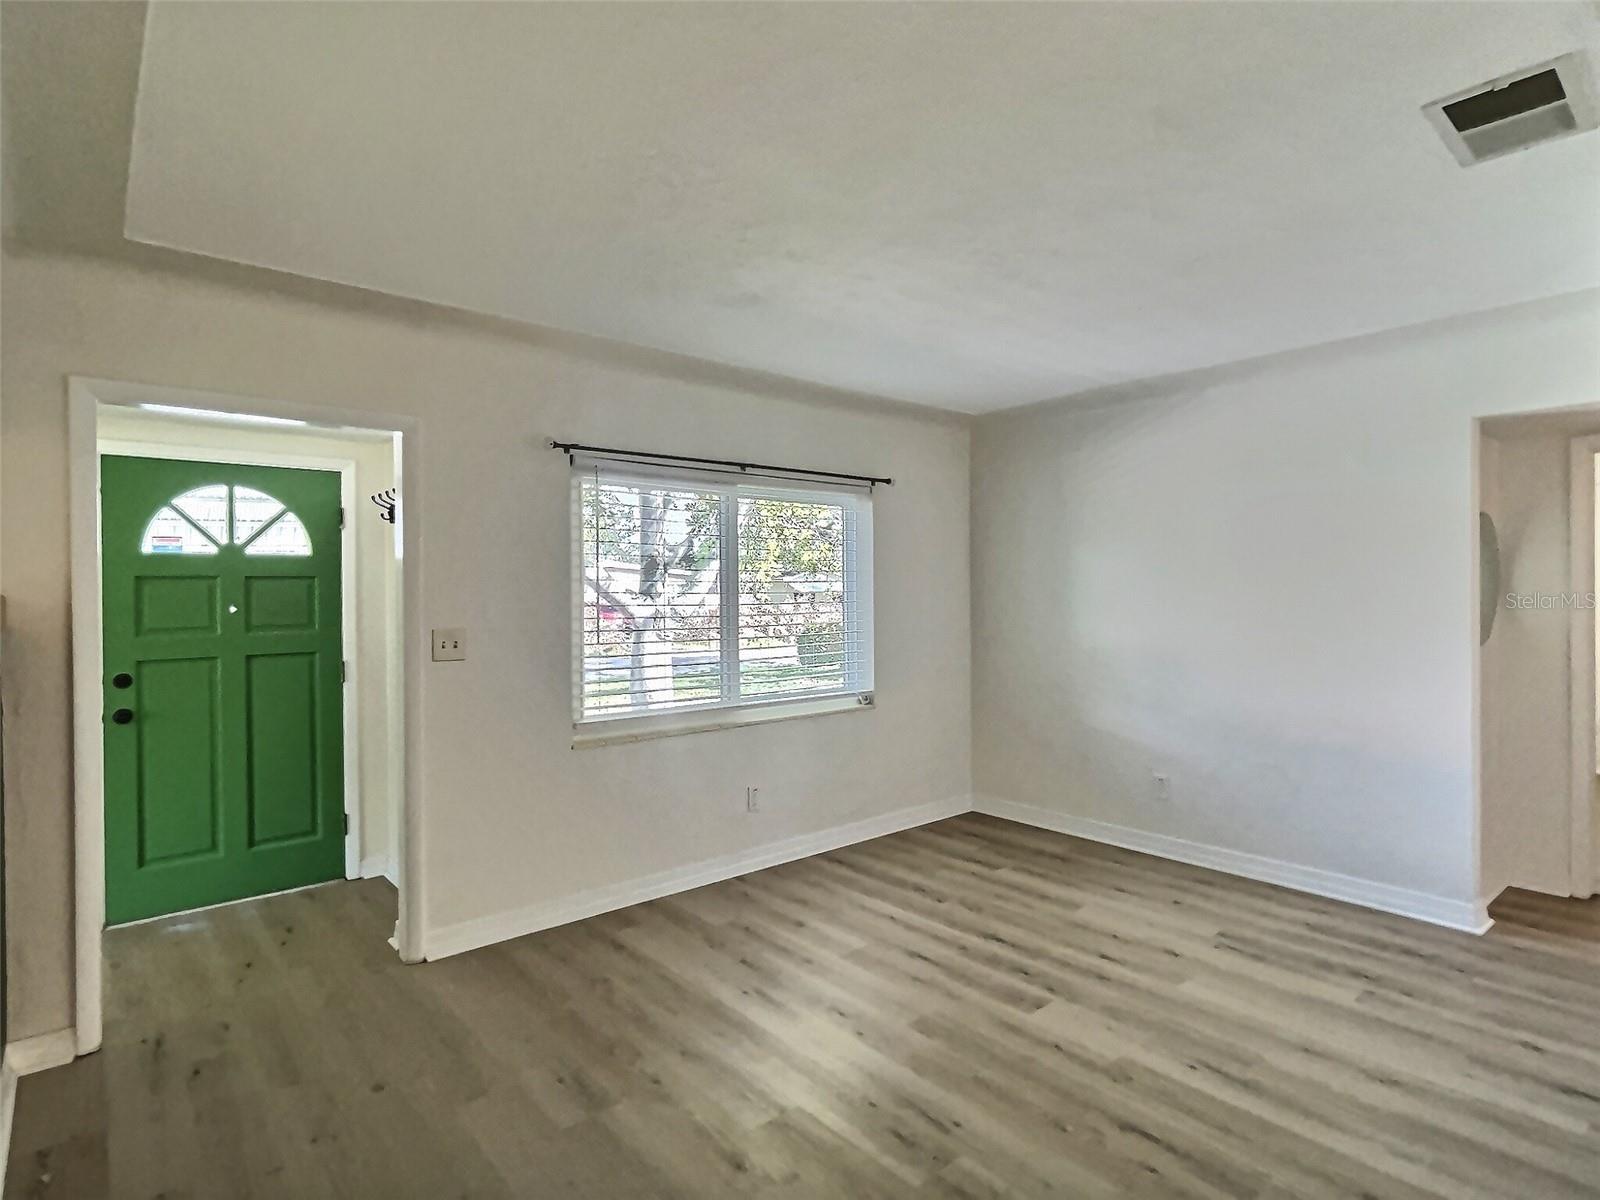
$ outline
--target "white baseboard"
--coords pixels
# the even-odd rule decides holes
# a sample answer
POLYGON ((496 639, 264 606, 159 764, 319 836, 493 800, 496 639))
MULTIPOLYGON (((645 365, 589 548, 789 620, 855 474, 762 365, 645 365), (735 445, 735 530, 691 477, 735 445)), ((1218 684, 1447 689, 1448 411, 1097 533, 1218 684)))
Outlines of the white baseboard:
POLYGON ((621 883, 591 890, 546 903, 448 926, 424 933, 424 959, 435 960, 528 934, 825 852, 971 811, 971 797, 964 796, 906 808, 868 819, 621 883))
POLYGON ((359 878, 363 879, 378 878, 384 878, 396 884, 396 873, 392 863, 387 856, 373 856, 362 859, 359 868, 359 878))
POLYGON ((1484 901, 1462 901, 1220 847, 1135 829, 987 796, 974 797, 974 811, 1025 824, 1281 886, 1476 934, 1485 933, 1493 924, 1484 901))
POLYGON ((18 1077, 70 1063, 76 1056, 76 1035, 74 1029, 68 1028, 13 1041, 5 1046, 3 1063, 18 1077))
POLYGON ((6 1045, 0 1057, 0 1191, 4 1188, 18 1079, 23 1076, 70 1063, 77 1056, 76 1030, 69 1028, 18 1040, 6 1045))
POLYGON ((9 1149, 15 1104, 17 1077, 9 1066, 0 1061, 0 1191, 4 1190, 9 1154, 9 1149))

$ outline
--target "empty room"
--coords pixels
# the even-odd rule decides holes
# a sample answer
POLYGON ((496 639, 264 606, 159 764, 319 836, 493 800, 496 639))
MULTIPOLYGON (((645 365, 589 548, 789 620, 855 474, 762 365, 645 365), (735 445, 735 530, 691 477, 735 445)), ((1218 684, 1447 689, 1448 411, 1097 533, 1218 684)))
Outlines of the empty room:
POLYGON ((636 2, 0 0, 0 1172, 5 1200, 1069 1198, 1559 1200, 1600 1195, 1600 4, 1571 2, 636 2))

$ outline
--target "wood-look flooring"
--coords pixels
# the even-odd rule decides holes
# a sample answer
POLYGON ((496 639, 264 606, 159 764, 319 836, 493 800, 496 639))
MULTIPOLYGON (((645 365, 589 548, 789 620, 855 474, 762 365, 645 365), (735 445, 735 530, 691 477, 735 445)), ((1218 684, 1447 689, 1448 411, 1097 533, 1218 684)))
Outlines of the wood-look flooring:
POLYGON ((1600 1196, 1600 904, 1508 893, 1483 939, 972 814, 424 966, 402 966, 386 944, 395 898, 384 882, 345 883, 111 932, 108 938, 107 1041, 100 1054, 22 1081, 6 1197, 679 1197, 1217 1197, 1546 1198, 1600 1196))

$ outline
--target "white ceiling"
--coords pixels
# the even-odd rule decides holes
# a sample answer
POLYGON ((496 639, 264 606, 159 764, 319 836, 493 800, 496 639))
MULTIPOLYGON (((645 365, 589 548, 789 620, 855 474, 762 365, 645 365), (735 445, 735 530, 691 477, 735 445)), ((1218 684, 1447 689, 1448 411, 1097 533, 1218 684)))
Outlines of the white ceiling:
POLYGON ((149 11, 126 202, 129 238, 971 413, 1600 285, 1600 135, 1583 135, 1469 169, 1458 167, 1418 110, 1428 100, 1600 39, 1600 10, 1588 3, 1348 4, 196 4, 159 2, 149 11))

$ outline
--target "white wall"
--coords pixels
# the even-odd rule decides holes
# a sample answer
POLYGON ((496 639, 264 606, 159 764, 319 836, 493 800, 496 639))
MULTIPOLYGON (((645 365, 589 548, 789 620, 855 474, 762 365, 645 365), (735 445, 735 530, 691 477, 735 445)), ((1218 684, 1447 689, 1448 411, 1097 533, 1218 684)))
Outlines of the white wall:
POLYGON ((361 794, 359 835, 364 876, 393 875, 400 801, 399 776, 392 761, 402 747, 392 745, 389 716, 390 656, 397 636, 398 570, 394 526, 383 522, 368 497, 395 485, 394 450, 391 438, 343 436, 300 430, 271 429, 158 416, 148 412, 107 407, 98 421, 99 439, 188 449, 310 456, 353 461, 356 508, 349 516, 356 546, 354 563, 356 646, 345 649, 355 668, 353 682, 359 697, 358 759, 361 794))
POLYGON ((1475 788, 1476 552, 1475 416, 1600 401, 1600 294, 1591 292, 980 419, 973 436, 974 779, 979 795, 1353 877, 1460 903, 1479 899, 1475 788), (1171 801, 1153 799, 1152 769, 1171 774, 1171 801))
POLYGON ((922 805, 965 804, 970 791, 969 434, 965 423, 897 406, 846 400, 814 389, 349 293, 286 283, 247 287, 85 259, 7 253, 3 266, 4 559, 0 581, 10 603, 7 822, 14 1038, 70 1023, 71 847, 65 376, 73 373, 412 415, 422 422, 421 468, 405 502, 423 515, 422 614, 430 625, 467 627, 469 661, 426 667, 421 785, 426 796, 424 940, 588 891, 922 805), (579 752, 570 748, 568 463, 543 444, 547 437, 889 474, 896 485, 879 490, 875 506, 876 709, 579 752), (744 788, 762 787, 762 812, 744 812, 744 788))

